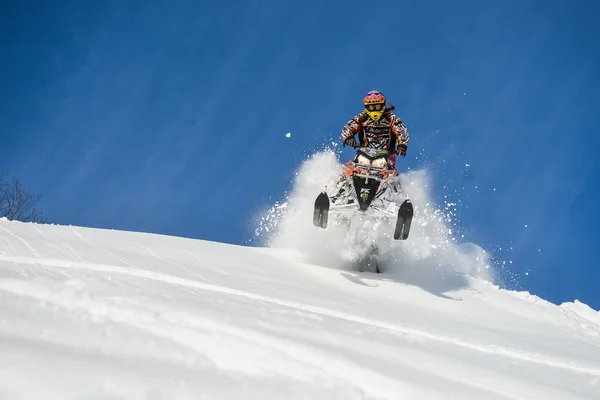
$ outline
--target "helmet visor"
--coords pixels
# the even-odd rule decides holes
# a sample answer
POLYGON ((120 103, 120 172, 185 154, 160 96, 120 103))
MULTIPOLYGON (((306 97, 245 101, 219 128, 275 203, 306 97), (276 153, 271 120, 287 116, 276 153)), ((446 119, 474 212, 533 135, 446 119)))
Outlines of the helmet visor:
POLYGON ((365 105, 365 109, 368 111, 381 111, 384 109, 385 105, 382 103, 376 103, 374 104, 367 104, 365 105))

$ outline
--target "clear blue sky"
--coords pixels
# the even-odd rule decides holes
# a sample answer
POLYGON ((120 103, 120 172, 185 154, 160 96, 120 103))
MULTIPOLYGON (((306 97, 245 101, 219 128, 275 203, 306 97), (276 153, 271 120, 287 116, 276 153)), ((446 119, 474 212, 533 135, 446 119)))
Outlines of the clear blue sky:
MULTIPOLYGON (((300 161, 331 137, 338 137, 342 125, 361 109, 361 98, 369 89, 383 90, 409 128, 412 144, 398 168, 429 168, 433 173, 436 197, 449 195, 464 202, 459 219, 467 239, 495 252, 500 259, 514 262, 505 268, 519 277, 517 286, 556 302, 578 299, 600 309, 597 246, 600 197, 598 183, 600 59, 600 3, 593 1, 397 1, 393 2, 313 1, 112 1, 18 1, 6 3, 0 18, 0 170, 9 170, 43 196, 41 204, 52 223, 146 231, 241 244, 251 237, 255 212, 283 196, 300 161)), ((351 157, 346 148, 341 158, 351 157)))

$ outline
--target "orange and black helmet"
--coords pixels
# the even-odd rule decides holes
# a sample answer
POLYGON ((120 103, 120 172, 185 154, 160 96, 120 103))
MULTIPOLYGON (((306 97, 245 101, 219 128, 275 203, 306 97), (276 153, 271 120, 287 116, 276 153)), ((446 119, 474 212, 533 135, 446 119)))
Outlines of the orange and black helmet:
POLYGON ((363 101, 365 109, 370 118, 375 121, 379 120, 382 116, 385 110, 386 100, 385 96, 380 92, 376 90, 372 90, 364 97, 363 101))

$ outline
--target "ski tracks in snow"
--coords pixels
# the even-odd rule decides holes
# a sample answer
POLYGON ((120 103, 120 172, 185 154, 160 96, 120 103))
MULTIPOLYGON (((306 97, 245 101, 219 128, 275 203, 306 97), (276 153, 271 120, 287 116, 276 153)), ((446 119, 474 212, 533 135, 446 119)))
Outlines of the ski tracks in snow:
MULTIPOLYGON (((41 257, 39 253, 24 239, 15 233, 12 232, 12 231, 5 228, 0 225, 0 230, 1 230, 7 234, 14 238, 27 248, 28 250, 34 257, 39 258, 41 257)), ((16 250, 14 246, 7 240, 8 241, 11 248, 16 252, 16 250)))
MULTIPOLYGON (((478 352, 570 371, 600 377, 600 366, 587 366, 542 355, 496 345, 469 341, 449 335, 430 332, 409 327, 397 323, 377 320, 350 314, 340 311, 299 302, 266 296, 226 287, 207 282, 201 282, 158 272, 112 265, 92 264, 61 260, 17 257, 0 255, 0 261, 16 264, 37 265, 62 269, 78 269, 117 274, 133 277, 142 278, 185 287, 235 296, 260 301, 274 305, 312 313, 327 317, 334 318, 381 329, 411 340, 425 340, 458 347, 478 352)), ((7 281, 0 281, 0 289, 10 292, 16 291, 14 284, 7 281)), ((28 293, 24 287, 14 294, 27 295, 35 297, 36 293, 28 293)))
MULTIPOLYGON (((171 265, 203 281, 207 282, 211 284, 216 285, 215 283, 209 280, 197 273, 179 264, 165 259, 159 256, 155 253, 148 247, 139 243, 131 241, 131 243, 139 247, 144 251, 156 259, 163 263, 171 265)), ((195 259, 199 260, 196 256, 195 259)))
MULTIPOLYGON (((54 305, 68 311, 87 313, 95 319, 125 325, 188 349, 220 369, 255 376, 280 377, 320 386, 334 387, 375 398, 394 399, 398 392, 417 395, 423 391, 407 382, 402 382, 341 358, 332 356, 327 350, 317 348, 289 339, 250 329, 246 329, 205 317, 200 313, 193 313, 174 310, 156 303, 136 302, 135 298, 104 298, 77 293, 72 286, 66 290, 56 290, 43 283, 13 279, 2 279, 0 283, 0 291, 54 305)), ((162 283, 175 283, 179 278, 159 275, 152 277, 162 283)), ((104 266, 90 266, 90 270, 102 272, 116 267, 104 266)), ((127 271, 130 276, 149 278, 146 274, 139 274, 134 271, 127 271)), ((46 263, 44 267, 57 267, 55 262, 46 263)), ((190 365, 198 364, 193 358, 187 360, 190 365)), ((189 284, 184 286, 199 289, 199 285, 189 284)), ((221 293, 226 291, 214 290, 221 293)))
POLYGON ((98 250, 116 260, 124 265, 128 265, 135 268, 135 265, 119 257, 113 253, 99 246, 94 244, 89 241, 76 229, 71 226, 69 228, 78 239, 83 243, 98 250))

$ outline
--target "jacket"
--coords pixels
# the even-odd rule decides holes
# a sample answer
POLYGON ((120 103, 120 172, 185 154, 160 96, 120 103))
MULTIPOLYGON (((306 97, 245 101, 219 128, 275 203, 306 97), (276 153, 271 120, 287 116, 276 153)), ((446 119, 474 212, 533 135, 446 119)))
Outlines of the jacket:
POLYGON ((380 149, 387 149, 394 153, 400 144, 408 145, 410 138, 406 127, 398 116, 388 109, 384 113, 378 121, 371 120, 365 110, 353 118, 343 127, 341 136, 345 144, 349 138, 354 137, 358 134, 358 138, 357 142, 362 146, 380 149))

